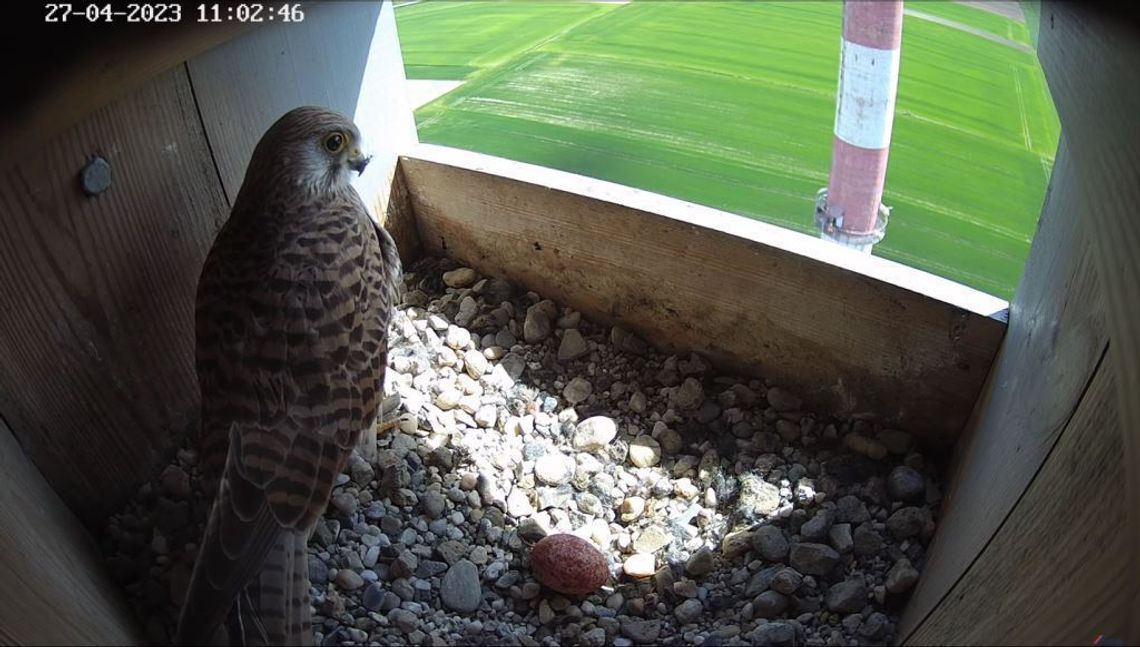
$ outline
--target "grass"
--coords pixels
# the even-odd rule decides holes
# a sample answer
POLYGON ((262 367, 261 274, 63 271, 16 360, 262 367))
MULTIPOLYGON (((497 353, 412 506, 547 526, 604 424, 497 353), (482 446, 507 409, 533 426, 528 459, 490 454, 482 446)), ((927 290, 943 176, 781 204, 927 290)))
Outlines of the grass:
POLYGON ((904 4, 906 9, 933 15, 960 23, 1003 38, 1027 45, 1031 43, 1030 33, 1026 24, 1010 20, 994 13, 953 2, 947 2, 943 0, 910 0, 904 4))
MULTIPOLYGON (((831 159, 842 5, 834 2, 635 2, 626 5, 504 2, 425 2, 397 9, 397 17, 409 78, 466 78, 465 85, 416 111, 421 140, 539 164, 638 187, 770 222, 812 235, 813 196, 827 182, 831 159)), ((897 112, 884 202, 893 207, 891 225, 876 253, 1009 299, 1020 277, 1048 179, 1060 129, 1034 55, 909 15, 905 20, 897 112)))

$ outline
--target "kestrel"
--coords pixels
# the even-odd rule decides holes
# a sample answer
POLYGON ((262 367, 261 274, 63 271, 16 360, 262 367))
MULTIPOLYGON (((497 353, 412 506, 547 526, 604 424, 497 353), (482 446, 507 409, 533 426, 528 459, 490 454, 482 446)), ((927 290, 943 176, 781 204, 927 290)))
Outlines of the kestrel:
POLYGON ((306 545, 312 529, 328 503, 334 482, 357 443, 375 448, 375 421, 383 395, 388 327, 402 266, 390 234, 374 223, 350 182, 352 170, 361 173, 370 159, 361 153, 359 131, 347 117, 323 108, 303 107, 290 111, 272 125, 257 144, 229 219, 213 243, 199 278, 196 312, 196 365, 202 400, 200 464, 204 490, 214 497, 178 627, 176 643, 312 644, 306 545))

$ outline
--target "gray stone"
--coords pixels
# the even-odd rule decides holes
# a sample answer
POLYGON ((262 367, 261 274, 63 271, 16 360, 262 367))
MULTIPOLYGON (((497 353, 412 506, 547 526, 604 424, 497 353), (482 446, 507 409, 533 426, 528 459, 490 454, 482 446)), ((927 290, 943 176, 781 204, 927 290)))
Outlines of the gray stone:
POLYGON ((851 495, 847 495, 840 498, 836 503, 836 521, 841 523, 860 524, 870 519, 870 514, 866 506, 857 496, 851 495))
POLYGON ((784 568, 777 573, 771 582, 769 586, 774 590, 785 595, 793 595, 803 582, 803 576, 797 570, 790 568, 784 568))
POLYGON ((397 608, 390 611, 387 616, 390 624, 395 626, 405 633, 410 633, 418 628, 420 623, 419 618, 415 613, 401 608, 397 608))
POLYGON ((448 540, 441 543, 435 548, 436 552, 441 559, 448 564, 452 565, 464 556, 467 552, 467 546, 461 542, 454 540, 448 540))
POLYGON ((365 590, 361 597, 361 602, 364 607, 370 611, 376 612, 380 611, 385 597, 387 593, 382 586, 377 583, 371 583, 365 590))
POLYGON ((508 352, 500 361, 500 365, 512 380, 518 380, 524 372, 526 363, 524 358, 512 352, 508 352))
POLYGON ((815 543, 797 543, 791 547, 789 555, 789 562, 792 567, 805 574, 821 576, 827 575, 839 562, 840 556, 834 549, 827 545, 815 543))
POLYGON ((745 596, 750 597, 758 595, 768 589, 772 581, 779 572, 786 567, 778 564, 760 570, 753 574, 748 580, 745 589, 745 596))
POLYGON ((893 594, 901 594, 907 592, 917 583, 920 574, 906 557, 900 557, 887 574, 885 582, 885 587, 887 591, 893 594))
POLYGON ((851 526, 849 523, 834 524, 828 531, 829 540, 832 546, 841 554, 847 554, 853 550, 853 540, 851 526))
POLYGON ((823 540, 827 536, 832 524, 833 513, 827 509, 822 509, 817 511, 812 518, 801 526, 800 533, 801 537, 808 540, 815 541, 823 540))
POLYGON ((705 398, 703 388, 700 382, 694 378, 688 377, 682 383, 672 394, 670 401, 673 407, 679 410, 690 410, 697 409, 703 403, 705 398))
POLYGON ((621 633, 624 637, 628 638, 636 643, 645 644, 656 642, 661 632, 661 622, 658 620, 627 620, 621 624, 621 633))
POLYGON ((685 571, 689 576, 699 578, 707 574, 713 569, 714 563, 714 556, 712 550, 705 545, 695 551, 687 561, 685 567, 685 571))
POLYGON ((524 339, 527 343, 534 344, 540 343, 549 337, 552 332, 552 324, 546 309, 540 307, 541 303, 530 306, 527 311, 523 327, 523 333, 524 339))
POLYGON ((364 584, 363 578, 357 573, 349 569, 340 569, 337 574, 336 579, 336 583, 338 587, 344 590, 349 591, 355 590, 361 588, 364 584))
POLYGON ((779 616, 785 612, 789 604, 788 598, 782 593, 772 590, 768 590, 758 595, 752 602, 753 606, 754 616, 761 618, 774 618, 779 616))
POLYGON ((588 399, 593 390, 592 384, 584 378, 580 377, 574 377, 565 386, 562 393, 564 398, 572 405, 578 404, 588 399))
POLYGON ((310 582, 317 585, 323 585, 328 583, 329 579, 329 567, 322 559, 310 557, 308 560, 308 570, 310 582))
POLYGON ((772 387, 767 392, 767 399, 770 406, 777 411, 782 412, 799 410, 802 405, 802 400, 798 397, 786 390, 780 387, 772 387))
POLYGON ((636 335, 618 326, 614 326, 611 330, 610 340, 612 345, 619 350, 625 352, 637 355, 645 355, 648 351, 648 344, 636 335))
POLYGON ((887 528, 896 539, 904 539, 921 534, 931 519, 931 514, 928 508, 912 507, 902 507, 893 513, 886 522, 887 528))
POLYGON ((443 514, 446 509, 446 499, 438 490, 428 489, 420 499, 419 503, 424 512, 429 518, 434 519, 438 518, 443 514))
POLYGON ((867 603, 867 590, 862 578, 854 578, 833 585, 828 591, 825 601, 826 606, 830 611, 838 613, 856 613, 862 610, 867 603))
POLYGON ((469 613, 478 609, 482 598, 482 590, 477 567, 470 561, 463 559, 451 566, 443 577, 440 588, 440 599, 443 605, 450 610, 462 613, 469 613))
POLYGON ((581 358, 589 353, 589 347, 586 341, 578 330, 574 328, 569 328, 563 334, 557 354, 558 360, 563 362, 572 361, 581 358))
POLYGON ((617 434, 617 427, 614 419, 604 416, 593 416, 579 423, 573 438, 573 445, 575 449, 583 451, 592 451, 604 449, 613 441, 617 434))
POLYGON ((782 647, 796 644, 797 634, 795 626, 782 622, 771 622, 759 626, 748 635, 751 645, 763 645, 775 647, 782 647))
POLYGON ((776 420, 776 430, 779 435, 785 442, 792 443, 798 441, 801 435, 801 428, 799 424, 784 419, 776 420))
POLYGON ((782 562, 788 557, 789 544, 781 529, 771 525, 765 525, 756 530, 752 540, 753 548, 760 556, 769 561, 782 562))
POLYGON ((886 484, 888 494, 892 501, 919 502, 923 500, 925 492, 925 480, 922 474, 913 468, 904 465, 895 467, 889 474, 886 484))
POLYGON ((873 640, 879 637, 887 630, 889 623, 888 619, 882 612, 873 612, 861 623, 856 633, 860 636, 869 640, 873 640))
POLYGON ((883 542, 881 535, 872 527, 870 523, 864 523, 855 528, 853 539, 853 549, 855 554, 862 557, 874 555, 878 553, 882 548, 883 542))
POLYGON ((680 625, 686 625, 691 623, 700 617, 704 609, 701 601, 694 599, 688 599, 675 607, 674 611, 674 615, 680 625))

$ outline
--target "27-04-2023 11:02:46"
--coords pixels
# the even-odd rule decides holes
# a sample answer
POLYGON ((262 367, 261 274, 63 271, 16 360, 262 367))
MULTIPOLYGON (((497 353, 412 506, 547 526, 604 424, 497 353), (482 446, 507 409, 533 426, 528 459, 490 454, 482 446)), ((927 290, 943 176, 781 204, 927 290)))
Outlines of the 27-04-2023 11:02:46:
POLYGON ((193 7, 174 2, 166 3, 92 3, 84 4, 62 3, 45 3, 45 23, 85 22, 90 23, 178 23, 186 19, 202 23, 234 22, 251 23, 278 22, 300 22, 304 20, 304 12, 300 3, 237 3, 225 2, 201 3, 193 7))

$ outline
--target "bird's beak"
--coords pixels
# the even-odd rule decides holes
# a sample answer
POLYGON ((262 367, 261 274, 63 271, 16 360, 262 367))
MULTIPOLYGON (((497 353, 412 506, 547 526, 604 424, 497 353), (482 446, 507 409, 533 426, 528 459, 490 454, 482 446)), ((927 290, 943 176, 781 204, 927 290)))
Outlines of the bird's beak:
POLYGON ((365 155, 358 149, 354 149, 348 159, 348 167, 361 175, 364 171, 371 159, 371 155, 365 155))

